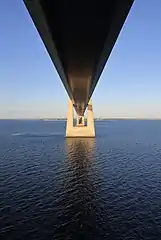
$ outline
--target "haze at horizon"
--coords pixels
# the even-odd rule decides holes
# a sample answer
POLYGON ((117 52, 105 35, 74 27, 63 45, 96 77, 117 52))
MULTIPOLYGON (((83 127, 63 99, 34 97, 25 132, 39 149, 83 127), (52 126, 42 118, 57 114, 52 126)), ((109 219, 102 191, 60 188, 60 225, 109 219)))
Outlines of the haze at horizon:
MULTIPOLYGON (((152 2, 151 0, 136 0, 133 6, 112 52, 93 95, 93 104, 95 117, 114 118, 132 117, 139 118, 161 118, 161 83, 160 79, 161 75, 161 50, 160 46, 161 38, 161 32, 158 24, 161 20, 160 11, 161 13, 161 2, 158 0, 152 2)), ((1 83, 0 94, 0 118, 37 118, 66 117, 68 96, 55 69, 35 27, 22 1, 19 0, 15 2, 8 0, 2 0, 0 3, 0 22, 1 32, 0 55, 0 79, 1 83)))

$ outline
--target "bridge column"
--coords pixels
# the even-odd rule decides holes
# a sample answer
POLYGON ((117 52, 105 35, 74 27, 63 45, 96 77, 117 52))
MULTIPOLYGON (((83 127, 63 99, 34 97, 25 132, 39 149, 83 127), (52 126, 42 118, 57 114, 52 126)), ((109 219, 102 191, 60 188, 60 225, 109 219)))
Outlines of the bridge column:
POLYGON ((76 126, 73 126, 73 116, 74 118, 73 111, 73 104, 71 100, 69 98, 68 109, 67 119, 66 130, 66 137, 95 137, 95 133, 94 120, 93 113, 92 102, 90 99, 87 109, 87 126, 85 126, 84 116, 77 116, 77 122, 76 126))
POLYGON ((67 119, 66 130, 66 136, 70 135, 71 130, 72 132, 73 126, 73 119, 74 115, 73 110, 73 104, 71 100, 69 98, 68 107, 67 119))
POLYGON ((91 98, 88 104, 87 113, 87 125, 92 135, 95 136, 95 132, 94 121, 94 117, 92 103, 92 101, 91 98))

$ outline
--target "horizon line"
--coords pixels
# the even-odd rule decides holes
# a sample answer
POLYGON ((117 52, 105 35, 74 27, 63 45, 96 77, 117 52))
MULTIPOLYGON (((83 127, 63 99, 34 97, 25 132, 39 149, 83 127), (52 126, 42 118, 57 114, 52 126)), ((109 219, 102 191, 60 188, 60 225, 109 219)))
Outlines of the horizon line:
MULTIPOLYGON (((127 120, 125 119, 130 120, 130 119, 133 120, 161 120, 161 117, 157 118, 151 117, 96 117, 93 119, 98 120, 127 120)), ((0 118, 0 120, 41 120, 39 121, 48 120, 65 120, 68 118, 64 117, 51 117, 47 118, 49 117, 39 118, 38 117, 32 118, 25 118, 22 117, 18 118, 0 118)), ((75 117, 74 119, 76 119, 75 117)))

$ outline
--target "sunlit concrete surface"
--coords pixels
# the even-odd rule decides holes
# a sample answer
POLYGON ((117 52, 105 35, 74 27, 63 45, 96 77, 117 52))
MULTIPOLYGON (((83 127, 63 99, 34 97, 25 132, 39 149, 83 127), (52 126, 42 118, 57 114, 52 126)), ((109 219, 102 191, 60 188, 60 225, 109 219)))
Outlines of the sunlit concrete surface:
POLYGON ((73 124, 74 115, 73 110, 73 104, 71 100, 69 100, 68 107, 67 125, 66 128, 66 137, 95 137, 94 117, 93 114, 92 101, 90 100, 87 107, 87 126, 85 126, 84 117, 83 118, 81 122, 78 122, 78 119, 75 127, 73 124))

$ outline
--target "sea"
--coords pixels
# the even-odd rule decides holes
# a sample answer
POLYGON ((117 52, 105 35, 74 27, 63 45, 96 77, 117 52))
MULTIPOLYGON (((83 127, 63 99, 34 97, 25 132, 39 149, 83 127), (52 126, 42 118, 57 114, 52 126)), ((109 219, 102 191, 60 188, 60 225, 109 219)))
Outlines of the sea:
POLYGON ((65 139, 65 121, 21 120, 0 120, 0 240, 20 240, 26 239, 30 240, 63 239, 81 239, 133 240, 161 240, 161 120, 119 120, 96 121, 96 138, 79 138, 65 139))

